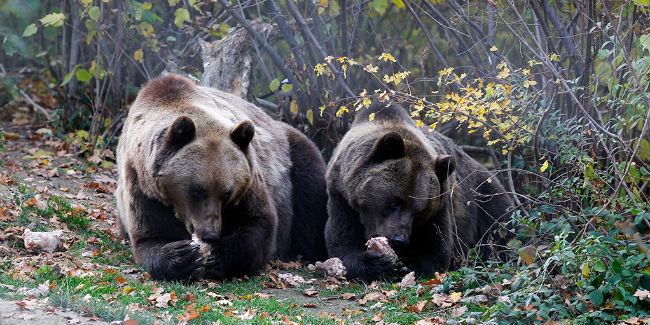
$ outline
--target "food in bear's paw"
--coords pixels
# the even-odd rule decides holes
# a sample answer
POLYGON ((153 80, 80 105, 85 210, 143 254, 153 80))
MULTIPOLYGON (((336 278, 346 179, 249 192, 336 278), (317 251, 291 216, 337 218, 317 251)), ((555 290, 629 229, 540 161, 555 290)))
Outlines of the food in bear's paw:
POLYGON ((202 241, 198 235, 199 234, 193 233, 192 236, 192 240, 191 245, 199 247, 199 254, 205 258, 207 259, 209 256, 211 252, 211 246, 209 243, 202 241))
POLYGON ((311 264, 307 266, 310 271, 314 271, 325 274, 327 276, 336 278, 341 279, 345 278, 347 271, 341 260, 337 257, 333 257, 323 262, 318 261, 313 265, 311 264))
POLYGON ((398 260, 398 257, 394 251, 391 247, 386 237, 373 237, 367 241, 365 245, 369 250, 373 250, 385 256, 392 258, 394 263, 398 260))

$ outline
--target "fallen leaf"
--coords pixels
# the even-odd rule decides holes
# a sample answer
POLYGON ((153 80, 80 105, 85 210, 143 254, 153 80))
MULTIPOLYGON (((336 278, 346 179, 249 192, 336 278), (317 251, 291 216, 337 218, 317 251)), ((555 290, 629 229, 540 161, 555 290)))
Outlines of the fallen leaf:
POLYGON ((650 298, 650 291, 642 289, 637 289, 635 293, 634 294, 635 297, 639 298, 639 300, 644 300, 650 298))
POLYGON ((415 286, 416 282, 415 281, 415 276, 414 278, 415 273, 414 272, 410 272, 403 277, 399 285, 401 288, 405 288, 415 286))
POLYGON ((416 304, 411 306, 407 306, 406 308, 411 311, 418 313, 420 313, 424 308, 427 302, 426 300, 421 300, 423 301, 420 301, 416 304))
POLYGON ((432 296, 432 302, 438 306, 441 307, 445 308, 446 307, 450 307, 454 302, 450 297, 443 293, 437 293, 432 296))
POLYGON ((256 292, 255 294, 254 292, 254 296, 263 300, 269 299, 269 298, 273 296, 273 295, 261 293, 256 292))
POLYGON ((343 293, 342 295, 341 293, 341 297, 346 300, 348 300, 352 299, 356 297, 356 294, 354 293, 343 293))
POLYGON ((466 313, 468 309, 467 306, 461 306, 454 308, 452 311, 452 316, 455 317, 459 317, 466 313))
POLYGON ((249 320, 254 318, 255 314, 251 309, 247 309, 245 313, 241 315, 238 315, 237 317, 243 320, 249 320))
POLYGON ((454 302, 458 302, 462 297, 462 294, 459 292, 452 292, 449 296, 454 302))
POLYGON ((316 297, 319 293, 318 289, 317 291, 313 286, 303 291, 303 294, 310 297, 316 297))
POLYGON ((371 292, 367 294, 363 297, 363 298, 359 300, 359 304, 364 305, 368 302, 377 301, 386 301, 387 297, 384 293, 380 292, 371 292))
POLYGON ((465 302, 472 303, 476 304, 480 302, 487 302, 488 300, 487 296, 482 294, 480 295, 470 296, 460 299, 461 302, 465 302))

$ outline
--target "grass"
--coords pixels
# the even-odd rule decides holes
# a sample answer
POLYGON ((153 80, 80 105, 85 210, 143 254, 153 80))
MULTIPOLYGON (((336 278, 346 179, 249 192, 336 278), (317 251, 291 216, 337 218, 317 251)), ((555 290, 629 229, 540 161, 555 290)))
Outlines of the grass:
MULTIPOLYGON (((0 296, 16 299, 26 298, 16 293, 19 288, 34 288, 48 280, 51 288, 47 296, 53 306, 70 308, 86 315, 95 315, 108 321, 123 320, 127 314, 142 324, 150 324, 155 318, 163 324, 175 324, 185 319, 190 324, 219 322, 226 324, 254 323, 259 324, 297 323, 310 324, 336 324, 353 322, 372 323, 380 317, 387 323, 411 324, 421 319, 450 313, 429 302, 421 312, 415 312, 407 308, 423 300, 431 301, 434 292, 430 290, 418 290, 414 287, 401 289, 391 282, 381 282, 375 288, 365 284, 351 283, 336 287, 314 284, 319 293, 317 297, 306 297, 302 292, 313 284, 284 290, 267 288, 264 284, 273 282, 266 271, 259 271, 246 280, 204 283, 160 282, 150 280, 140 265, 134 264, 129 246, 107 229, 99 227, 89 214, 82 209, 77 209, 62 197, 52 196, 47 199, 45 208, 36 204, 25 204, 36 197, 36 193, 28 186, 20 185, 14 197, 16 204, 20 206, 21 216, 0 226, 34 226, 35 230, 45 231, 54 230, 55 226, 47 220, 58 220, 70 230, 76 240, 64 254, 75 261, 73 265, 67 265, 67 269, 76 267, 83 268, 82 262, 95 263, 96 268, 62 274, 48 265, 43 265, 38 255, 21 254, 21 261, 35 267, 24 272, 16 269, 17 262, 0 264, 0 283, 15 286, 14 291, 0 285, 0 296), (384 301, 370 301, 363 305, 358 302, 369 292, 395 291, 395 295, 384 301), (160 289, 171 298, 170 305, 163 308, 155 306, 152 294, 160 289), (346 301, 340 296, 344 293, 354 293, 355 297, 346 301), (84 252, 89 252, 91 244, 95 249, 92 256, 84 257, 84 252)), ((301 275, 306 279, 316 278, 322 282, 323 278, 304 269, 276 270, 301 275)), ((484 307, 475 304, 470 311, 485 311, 484 307)), ((14 242, 12 247, 22 251, 22 243, 14 242)), ((425 282, 427 278, 420 278, 418 282, 425 282)))

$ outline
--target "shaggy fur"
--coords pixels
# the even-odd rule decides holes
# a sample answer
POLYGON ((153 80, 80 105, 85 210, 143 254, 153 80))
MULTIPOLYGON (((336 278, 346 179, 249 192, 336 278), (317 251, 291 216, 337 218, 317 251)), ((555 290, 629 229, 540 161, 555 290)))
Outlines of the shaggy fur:
POLYGON ((315 146, 303 135, 287 125, 272 119, 259 108, 235 96, 213 89, 197 86, 181 76, 169 75, 152 81, 142 89, 131 108, 118 145, 117 156, 119 177, 116 195, 122 229, 127 234, 137 261, 144 264, 155 279, 197 279, 205 276, 216 279, 247 274, 265 264, 271 257, 292 258, 299 256, 312 261, 326 256, 323 233, 326 218, 325 165, 315 146), (212 251, 207 259, 200 258, 197 247, 190 245, 191 232, 197 233, 203 240, 211 243, 212 251))
POLYGON ((326 176, 329 199, 325 236, 329 257, 341 257, 350 278, 370 281, 393 274, 400 266, 389 258, 367 250, 363 245, 370 237, 385 236, 406 267, 423 275, 456 267, 455 260, 492 233, 491 228, 496 221, 507 215, 507 208, 513 204, 499 181, 487 169, 471 158, 448 138, 436 132, 430 132, 417 128, 404 109, 399 106, 377 103, 356 115, 352 127, 338 145, 329 163, 326 176), (369 121, 368 115, 375 113, 374 121, 369 121))

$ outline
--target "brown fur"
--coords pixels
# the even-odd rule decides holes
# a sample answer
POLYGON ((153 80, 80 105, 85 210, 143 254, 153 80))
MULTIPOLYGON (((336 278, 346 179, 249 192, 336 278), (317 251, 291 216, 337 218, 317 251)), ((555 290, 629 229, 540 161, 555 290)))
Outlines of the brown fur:
POLYGON ((395 104, 389 107, 379 103, 356 115, 354 124, 338 145, 329 163, 326 177, 329 197, 328 206, 329 218, 326 227, 326 241, 329 255, 341 258, 350 277, 369 281, 392 274, 400 265, 385 257, 365 249, 364 244, 370 237, 383 236, 387 238, 406 266, 422 275, 455 267, 454 258, 461 256, 485 238, 494 222, 506 215, 511 202, 498 180, 492 176, 491 183, 485 181, 493 175, 466 154, 449 139, 436 132, 427 133, 416 127, 404 110, 395 104), (369 113, 375 113, 375 120, 368 121, 369 113))
POLYGON ((272 256, 294 258, 299 255, 312 260, 324 257, 325 253, 322 231, 326 217, 325 202, 324 162, 315 147, 306 137, 285 124, 275 121, 255 106, 235 96, 212 89, 197 86, 181 76, 169 75, 152 81, 142 89, 131 109, 119 141, 117 154, 119 178, 116 194, 122 227, 128 235, 136 259, 145 265, 154 278, 165 279, 200 278, 205 272, 211 279, 246 274, 263 265, 272 256), (194 246, 189 245, 191 231, 211 242, 212 252, 208 260, 201 260, 194 246), (301 207, 311 201, 323 203, 311 210, 301 207), (307 240, 294 241, 294 234, 311 234, 307 240), (299 156, 292 153, 295 146, 302 148, 299 156), (300 194, 306 201, 295 201, 296 194, 300 194), (295 179, 294 174, 304 175, 301 179, 295 179))

